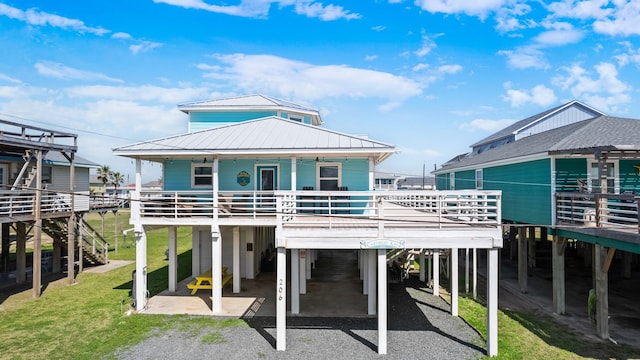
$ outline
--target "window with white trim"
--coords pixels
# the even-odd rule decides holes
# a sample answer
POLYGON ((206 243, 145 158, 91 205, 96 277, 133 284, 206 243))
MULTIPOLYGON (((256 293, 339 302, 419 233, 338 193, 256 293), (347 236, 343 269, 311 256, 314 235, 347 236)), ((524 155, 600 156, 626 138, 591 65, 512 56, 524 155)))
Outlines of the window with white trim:
POLYGON ((475 175, 476 189, 478 190, 482 190, 483 188, 483 169, 476 169, 475 175))
POLYGON ((455 173, 453 172, 449 174, 449 189, 451 190, 455 190, 455 173))
POLYGON ((342 183, 341 180, 341 163, 317 163, 317 186, 319 190, 324 191, 329 191, 338 190, 342 183))
POLYGON ((211 164, 201 163, 193 163, 192 166, 191 178, 192 182, 192 187, 211 187, 213 183, 212 167, 211 164))
MULTIPOLYGON (((598 175, 599 174, 598 163, 594 161, 591 166, 588 184, 588 189, 590 193, 601 193, 601 186, 600 184, 601 180, 598 175)), ((617 188, 616 179, 616 168, 614 162, 608 162, 606 172, 607 190, 606 192, 610 194, 619 193, 619 188, 617 188)))

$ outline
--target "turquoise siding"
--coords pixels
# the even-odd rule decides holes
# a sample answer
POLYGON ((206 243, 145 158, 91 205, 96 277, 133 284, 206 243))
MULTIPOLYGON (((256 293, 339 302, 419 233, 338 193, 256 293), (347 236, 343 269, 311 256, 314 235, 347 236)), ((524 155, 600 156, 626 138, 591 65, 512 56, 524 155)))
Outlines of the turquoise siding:
POLYGON ((436 177, 436 188, 439 190, 449 190, 449 174, 447 173, 445 174, 437 174, 436 177))
POLYGON ((584 159, 557 159, 555 163, 556 165, 556 192, 574 192, 578 191, 577 181, 579 179, 587 181, 587 161, 584 159))
POLYGON ((638 169, 633 166, 640 165, 640 160, 619 160, 619 166, 620 192, 622 193, 625 191, 635 191, 636 193, 640 193, 640 174, 638 169))
POLYGON ((550 159, 539 160, 502 166, 484 168, 483 172, 484 182, 483 186, 484 190, 502 190, 502 218, 519 223, 540 224, 551 224, 551 182, 550 159))
POLYGON ((271 116, 277 116, 277 111, 255 111, 253 112, 190 112, 190 125, 191 131, 197 131, 245 121, 271 116))
MULTIPOLYGON (((291 190, 291 159, 262 159, 258 161, 251 159, 224 160, 219 161, 219 187, 221 191, 251 191, 257 188, 256 180, 258 181, 256 171, 257 167, 269 167, 274 165, 278 167, 277 188, 281 190, 291 190), (250 174, 250 183, 242 187, 237 180, 237 175, 244 170, 250 174)), ((369 189, 368 176, 368 159, 325 159, 324 162, 340 162, 342 166, 342 185, 353 191, 365 191, 369 189)), ((172 160, 164 162, 164 189, 169 191, 190 190, 202 190, 207 188, 191 188, 191 160, 172 160)), ((297 159, 297 190, 301 190, 303 187, 310 186, 317 190, 316 181, 316 168, 317 162, 313 159, 297 159)))
POLYGON ((461 171, 455 173, 455 190, 467 190, 476 188, 475 183, 475 170, 469 170, 467 171, 461 171))

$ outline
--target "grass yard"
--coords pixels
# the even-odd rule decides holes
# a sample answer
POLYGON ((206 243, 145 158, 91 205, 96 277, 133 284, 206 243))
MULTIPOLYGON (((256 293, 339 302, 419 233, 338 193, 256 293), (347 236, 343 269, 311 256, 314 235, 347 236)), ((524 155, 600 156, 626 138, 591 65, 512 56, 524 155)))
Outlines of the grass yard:
MULTIPOLYGON (((5 359, 84 359, 111 358, 117 349, 133 345, 144 339, 171 328, 178 329, 196 334, 205 329, 205 335, 197 340, 204 344, 221 343, 223 339, 219 329, 230 326, 247 326, 241 319, 217 320, 206 317, 143 315, 125 316, 130 304, 131 274, 135 266, 132 264, 103 274, 87 273, 80 274, 75 285, 66 285, 65 279, 49 284, 39 299, 32 299, 30 290, 0 298, 0 333, 2 337, 0 344, 0 358, 5 359)), ((639 358, 639 350, 607 343, 595 343, 586 341, 563 326, 554 323, 551 318, 538 314, 527 314, 504 310, 499 312, 499 359, 569 359, 592 358, 639 358)), ((166 288, 168 274, 165 253, 167 246, 167 231, 162 229, 148 233, 148 279, 151 296, 166 288)), ((486 310, 482 304, 471 299, 460 296, 459 307, 460 315, 484 337, 486 333, 486 310)), ((186 278, 191 272, 190 228, 178 228, 179 278, 186 278)), ((128 240, 123 243, 120 237, 118 254, 110 253, 112 259, 134 260, 135 256, 134 237, 130 234, 128 240)), ((111 243, 114 239, 115 218, 111 213, 105 216, 105 236, 111 243)), ((120 236, 123 229, 129 228, 127 215, 120 213, 119 220, 120 236)), ((101 230, 101 219, 97 214, 88 219, 97 231, 101 230)))

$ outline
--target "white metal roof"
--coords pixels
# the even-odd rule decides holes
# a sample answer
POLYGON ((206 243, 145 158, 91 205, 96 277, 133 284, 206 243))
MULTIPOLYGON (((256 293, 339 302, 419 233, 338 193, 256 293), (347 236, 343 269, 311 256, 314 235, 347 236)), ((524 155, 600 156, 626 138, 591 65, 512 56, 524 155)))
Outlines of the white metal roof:
POLYGON ((206 130, 163 138, 119 147, 112 150, 117 155, 153 160, 172 157, 207 156, 251 156, 255 157, 300 155, 313 156, 347 156, 351 155, 372 156, 379 162, 395 152, 394 146, 366 138, 341 133, 273 116, 206 130))

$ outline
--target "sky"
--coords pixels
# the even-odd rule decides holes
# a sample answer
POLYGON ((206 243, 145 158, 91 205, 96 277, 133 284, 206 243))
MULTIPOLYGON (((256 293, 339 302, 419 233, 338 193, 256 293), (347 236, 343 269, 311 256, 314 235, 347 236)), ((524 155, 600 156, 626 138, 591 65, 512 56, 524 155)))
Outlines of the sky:
MULTIPOLYGON (((177 110, 177 104, 259 93, 318 108, 327 129, 361 135, 397 146, 399 152, 376 167, 379 171, 418 176, 469 150, 469 145, 516 121, 575 99, 612 116, 640 119, 640 1, 615 1, 421 0, 321 0, 134 0, 58 0, 54 1, 0 0, 0 119, 78 134, 78 155, 123 174, 126 182, 134 182, 135 166, 131 159, 114 156, 111 150, 119 146, 187 132, 187 115, 177 110)), ((160 165, 144 162, 143 181, 157 180, 161 175, 160 165)))

